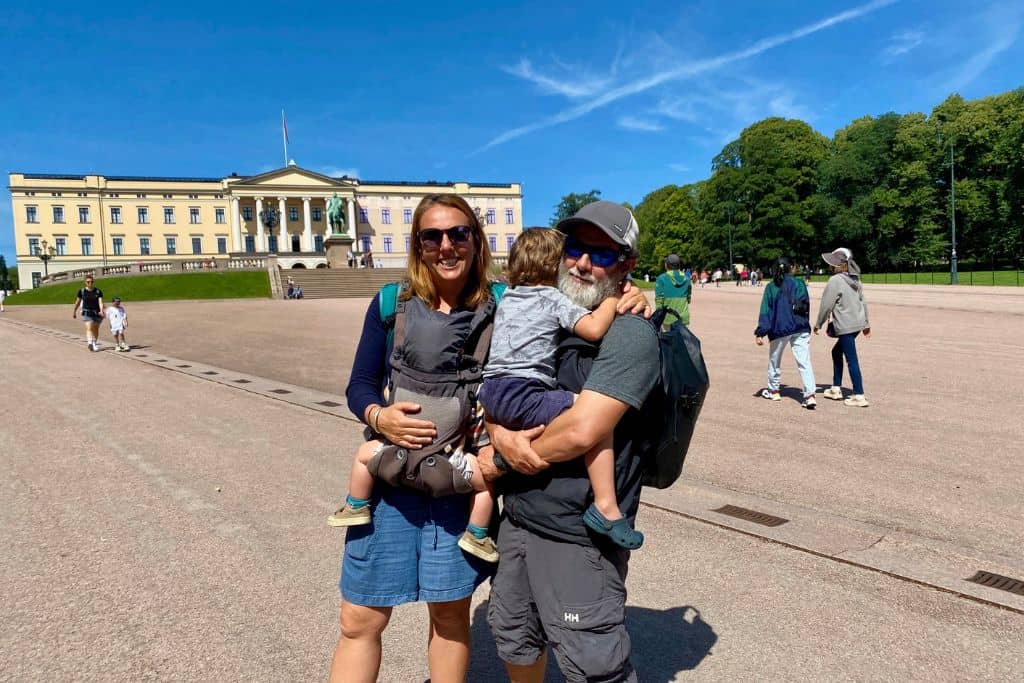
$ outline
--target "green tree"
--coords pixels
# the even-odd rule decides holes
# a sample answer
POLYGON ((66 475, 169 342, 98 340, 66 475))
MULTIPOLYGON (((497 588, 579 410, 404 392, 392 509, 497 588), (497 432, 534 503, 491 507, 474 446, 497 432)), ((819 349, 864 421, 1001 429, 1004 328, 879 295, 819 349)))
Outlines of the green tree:
POLYGON ((560 221, 566 218, 573 216, 579 209, 588 204, 601 199, 601 192, 595 189, 583 194, 571 193, 562 197, 561 201, 555 207, 555 212, 551 219, 551 226, 555 226, 560 221))

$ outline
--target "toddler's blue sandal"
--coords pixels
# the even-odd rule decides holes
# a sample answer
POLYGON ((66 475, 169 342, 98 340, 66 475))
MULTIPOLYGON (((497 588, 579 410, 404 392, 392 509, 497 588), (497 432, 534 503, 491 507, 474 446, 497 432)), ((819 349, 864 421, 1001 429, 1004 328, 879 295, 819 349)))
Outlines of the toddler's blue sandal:
POLYGON ((624 517, 613 521, 608 521, 593 503, 585 512, 583 517, 586 525, 595 532, 609 537, 615 544, 625 549, 634 550, 642 546, 644 539, 643 534, 630 526, 628 519, 624 517))

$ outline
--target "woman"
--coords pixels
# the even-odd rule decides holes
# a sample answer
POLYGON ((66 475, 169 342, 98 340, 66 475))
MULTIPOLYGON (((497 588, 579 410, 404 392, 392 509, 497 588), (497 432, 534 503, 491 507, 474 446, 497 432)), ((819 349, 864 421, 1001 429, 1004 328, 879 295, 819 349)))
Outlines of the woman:
POLYGON ((859 278, 861 270, 852 257, 852 252, 846 248, 839 248, 832 252, 822 254, 822 258, 832 267, 833 273, 824 290, 814 331, 816 335, 829 318, 828 335, 836 337, 836 344, 832 347, 833 377, 832 386, 822 394, 826 397, 835 400, 842 400, 843 357, 845 356, 853 387, 853 395, 845 399, 845 405, 855 407, 866 407, 870 405, 865 396, 855 341, 858 333, 863 332, 866 339, 871 333, 866 302, 863 293, 863 285, 859 278))
POLYGON ((80 307, 82 314, 82 318, 85 325, 86 338, 90 351, 99 351, 98 340, 99 326, 104 316, 104 306, 102 290, 94 287, 94 280, 91 275, 84 278, 84 287, 77 291, 73 312, 73 318, 76 318, 80 307))
POLYGON ((770 345, 768 376, 768 387, 760 393, 764 398, 774 401, 780 401, 780 365, 782 354, 787 344, 791 345, 793 356, 801 375, 803 386, 802 407, 813 411, 816 407, 816 384, 810 358, 809 296, 804 281, 793 277, 795 267, 787 257, 780 257, 774 268, 773 279, 764 290, 758 324, 755 333, 755 344, 763 346, 765 336, 769 337, 770 345))
MULTIPOLYGON (((464 553, 457 544, 468 523, 470 495, 432 498, 377 482, 373 490, 373 524, 349 528, 342 565, 341 635, 334 656, 330 681, 376 682, 381 659, 381 637, 395 605, 420 600, 427 602, 429 617, 428 656, 431 680, 440 683, 465 680, 470 654, 470 598, 476 587, 490 574, 486 564, 464 553)), ((455 344, 463 342, 474 310, 492 296, 487 274, 491 256, 476 213, 457 195, 425 196, 413 214, 408 271, 410 299, 407 305, 425 306, 439 334, 449 334, 455 344)), ((419 408, 410 402, 387 405, 382 392, 390 373, 388 359, 392 351, 388 331, 380 317, 379 294, 369 305, 347 392, 348 407, 387 440, 404 448, 420 448, 435 438, 434 424, 414 417, 419 408)), ((482 446, 470 433, 468 448, 482 446)))

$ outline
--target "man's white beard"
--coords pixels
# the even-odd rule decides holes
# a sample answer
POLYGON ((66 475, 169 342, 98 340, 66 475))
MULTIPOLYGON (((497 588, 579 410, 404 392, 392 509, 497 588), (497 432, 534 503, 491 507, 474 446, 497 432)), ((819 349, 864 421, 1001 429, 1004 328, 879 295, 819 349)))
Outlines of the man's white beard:
POLYGON ((575 266, 567 268, 563 260, 559 267, 558 287, 568 298, 581 307, 593 310, 605 299, 618 292, 618 283, 606 277, 598 278, 591 273, 587 275, 582 275, 575 266), (574 278, 579 277, 589 281, 583 284, 574 278))

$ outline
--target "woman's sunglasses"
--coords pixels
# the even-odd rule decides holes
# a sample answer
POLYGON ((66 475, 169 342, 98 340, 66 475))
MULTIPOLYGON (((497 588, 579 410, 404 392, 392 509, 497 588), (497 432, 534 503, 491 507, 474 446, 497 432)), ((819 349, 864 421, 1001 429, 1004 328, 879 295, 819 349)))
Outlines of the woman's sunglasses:
POLYGON ((564 251, 567 256, 573 259, 580 259, 584 253, 589 255, 590 260, 593 265, 604 268, 626 260, 626 255, 621 250, 604 247, 595 247, 586 244, 573 237, 568 237, 565 242, 564 251))
POLYGON ((443 230, 435 228, 421 229, 418 234, 419 240, 423 248, 431 250, 439 249, 443 240, 443 236, 446 235, 452 245, 464 245, 469 242, 472 236, 472 229, 468 226, 454 226, 443 230))

